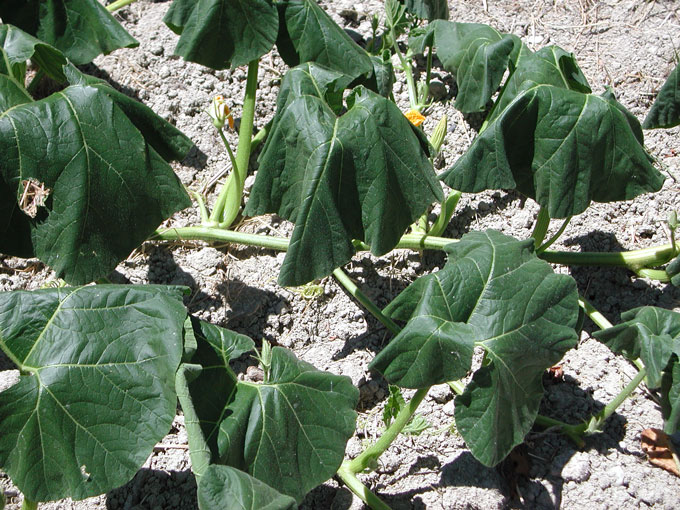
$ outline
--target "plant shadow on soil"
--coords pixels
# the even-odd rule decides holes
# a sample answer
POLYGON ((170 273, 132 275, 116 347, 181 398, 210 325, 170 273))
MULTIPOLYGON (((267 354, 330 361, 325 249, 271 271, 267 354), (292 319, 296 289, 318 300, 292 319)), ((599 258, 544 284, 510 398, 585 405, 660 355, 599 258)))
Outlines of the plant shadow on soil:
POLYGON ((106 498, 106 510, 130 509, 134 510, 173 509, 189 510, 197 508, 196 482, 194 474, 190 470, 176 471, 171 471, 141 468, 131 481, 124 485, 107 493, 106 498))

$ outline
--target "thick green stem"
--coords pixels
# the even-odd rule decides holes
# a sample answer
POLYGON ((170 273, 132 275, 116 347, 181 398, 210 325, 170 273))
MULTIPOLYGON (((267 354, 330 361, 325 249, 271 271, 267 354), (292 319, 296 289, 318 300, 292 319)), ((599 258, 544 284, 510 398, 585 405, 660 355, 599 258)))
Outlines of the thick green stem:
POLYGON ((113 12, 117 10, 135 2, 137 0, 118 0, 106 6, 106 8, 109 12, 113 12))
POLYGON ((441 211, 439 216, 429 231, 429 235, 437 237, 441 236, 449 222, 462 195, 460 191, 453 190, 441 204, 441 211))
POLYGON ((22 505, 21 510, 37 510, 38 508, 38 503, 36 502, 31 501, 24 497, 24 499, 22 505))
POLYGON ((240 210, 244 183, 247 173, 251 149, 257 87, 257 79, 259 59, 249 62, 244 102, 239 133, 239 139, 236 156, 233 165, 232 172, 220 192, 210 217, 210 222, 218 225, 222 228, 228 228, 234 222, 240 210))
POLYGON ((591 305, 586 299, 579 295, 579 305, 593 322, 601 329, 608 329, 614 326, 607 320, 605 316, 591 305))
POLYGON ((586 432, 590 434, 600 431, 603 425, 606 421, 640 384, 646 378, 646 369, 643 367, 637 374, 610 403, 606 405, 604 409, 590 420, 587 427, 586 432))
POLYGON ((658 281, 663 283, 667 283, 671 281, 671 278, 665 270, 659 270, 643 268, 644 269, 637 270, 636 272, 639 276, 647 278, 658 281))
POLYGON ((429 387, 417 390, 410 401, 401 409, 394 420, 377 441, 358 456, 347 464, 348 470, 352 473, 359 473, 375 466, 378 458, 382 455, 397 437, 408 423, 429 391, 429 387))
POLYGON ((562 252, 547 250, 543 251, 539 256, 548 262, 566 265, 578 265, 611 266, 627 267, 633 270, 640 269, 646 267, 654 267, 662 265, 669 261, 676 255, 675 251, 670 243, 662 245, 636 250, 620 252, 562 252))
POLYGON ((535 241, 535 246, 536 248, 540 247, 547 233, 550 221, 550 217, 547 209, 541 206, 532 235, 535 241))
POLYGON ((333 275, 336 279, 352 296, 390 331, 395 335, 399 334, 401 328, 382 312, 379 307, 374 304, 358 287, 341 268, 338 268, 333 271, 333 275))
POLYGON ((392 40, 394 50, 401 64, 402 69, 406 76, 407 86, 409 95, 410 109, 420 111, 417 92, 417 88, 414 79, 411 67, 404 57, 398 46, 397 39, 393 27, 390 27, 390 36, 392 40))
POLYGON ((391 508, 376 496, 373 492, 360 482, 354 473, 349 468, 349 461, 344 461, 337 473, 337 474, 346 486, 373 510, 391 510, 391 508))
POLYGON ((584 447, 585 443, 581 436, 582 436, 586 428, 586 424, 576 425, 571 425, 556 419, 551 418, 538 414, 534 423, 539 426, 547 428, 556 427, 576 444, 580 448, 584 447))

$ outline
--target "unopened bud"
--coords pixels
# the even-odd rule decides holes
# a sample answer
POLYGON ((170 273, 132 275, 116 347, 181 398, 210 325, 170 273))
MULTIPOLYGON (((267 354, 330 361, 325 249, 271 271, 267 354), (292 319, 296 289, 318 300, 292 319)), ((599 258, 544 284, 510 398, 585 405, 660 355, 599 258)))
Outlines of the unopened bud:
POLYGON ((228 106, 223 96, 218 94, 213 100, 208 111, 208 113, 212 120, 214 126, 218 129, 222 129, 227 121, 231 129, 234 129, 234 124, 233 117, 228 106))
POLYGON ((444 141, 445 137, 447 133, 447 116, 443 115, 439 122, 432 133, 430 137, 430 143, 434 149, 435 153, 439 152, 444 141))

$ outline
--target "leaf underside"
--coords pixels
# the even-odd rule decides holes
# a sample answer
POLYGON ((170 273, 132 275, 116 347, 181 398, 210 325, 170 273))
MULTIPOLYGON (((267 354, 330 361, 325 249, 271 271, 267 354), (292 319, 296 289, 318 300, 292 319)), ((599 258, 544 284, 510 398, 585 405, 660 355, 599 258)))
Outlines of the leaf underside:
POLYGON ((520 93, 477 137, 470 148, 441 178, 450 187, 467 192, 477 192, 487 189, 515 189, 535 200, 548 211, 551 218, 564 218, 584 212, 591 201, 606 202, 631 199, 641 194, 660 190, 664 179, 651 163, 642 143, 642 133, 638 122, 609 94, 598 96, 548 85, 536 85, 520 93))
POLYGON ((34 254, 70 283, 86 283, 106 275, 136 247, 148 237, 162 221, 177 211, 189 206, 190 201, 179 180, 166 162, 151 146, 120 107, 109 97, 110 91, 78 84, 41 100, 16 106, 0 116, 0 175, 15 204, 19 203, 26 214, 14 210, 12 223, 5 228, 12 237, 4 239, 2 244, 8 254, 20 253, 29 234, 34 254), (47 196, 35 204, 32 216, 24 206, 25 189, 30 184, 47 196))
POLYGON ((261 57, 271 50, 277 38, 279 23, 277 8, 270 0, 175 0, 163 19, 169 28, 181 36, 174 51, 176 55, 182 56, 185 60, 198 63, 214 69, 236 68, 261 57))
POLYGON ((99 285, 86 287, 0 293, 0 347, 24 373, 17 384, 0 394, 0 464, 27 498, 36 501, 48 501, 69 497, 79 499, 104 493, 129 481, 145 461, 154 445, 168 432, 176 410, 174 375, 181 357, 182 327, 186 313, 182 302, 182 289, 176 287, 99 285))
POLYGON ((127 33, 102 4, 95 0, 4 0, 0 5, 0 16, 4 23, 12 24, 63 52, 70 61, 77 65, 89 63, 100 54, 107 54, 119 48, 139 46, 138 42, 127 33))
POLYGON ((429 159, 427 141, 421 131, 411 125, 394 103, 362 87, 356 87, 348 99, 348 111, 338 118, 338 97, 329 91, 338 91, 339 82, 331 80, 332 71, 306 64, 289 71, 283 81, 281 94, 271 133, 260 157, 260 168, 245 211, 248 216, 274 212, 296 224, 278 281, 285 286, 299 285, 327 275, 334 269, 348 262, 354 253, 353 239, 366 240, 375 255, 385 254, 394 247, 407 227, 435 200, 442 200, 442 192, 429 159))
POLYGON ((661 128, 670 128, 680 124, 680 65, 678 65, 671 73, 659 92, 657 97, 649 113, 645 119, 642 127, 646 129, 661 128))
MULTIPOLYGON (((289 351, 277 347, 272 350, 272 362, 269 380, 261 384, 239 382, 229 367, 229 359, 242 353, 253 342, 246 337, 213 326, 197 331, 198 351, 192 362, 205 367, 191 376, 187 393, 181 400, 184 409, 186 402, 191 410, 190 416, 200 424, 200 435, 195 428, 189 438, 191 450, 200 456, 202 451, 210 455, 210 463, 227 465, 245 472, 279 492, 292 497, 299 503, 308 491, 330 478, 339 468, 347 441, 354 431, 356 414, 353 410, 358 400, 358 391, 347 377, 322 372, 299 360, 289 351)), ((209 469, 203 462, 200 485, 209 469)))
POLYGON ((393 318, 408 321, 405 327, 374 360, 370 367, 380 371, 390 383, 405 387, 420 388, 462 378, 471 368, 473 349, 482 346, 489 362, 476 371, 464 393, 456 399, 456 424, 473 455, 485 465, 495 465, 523 440, 534 422, 543 393, 541 378, 545 369, 556 363, 576 342, 575 327, 579 316, 575 282, 567 276, 554 274, 550 266, 536 257, 533 250, 533 240, 519 241, 495 231, 466 234, 460 242, 446 246, 449 260, 443 270, 418 279, 395 299, 384 311, 393 318))

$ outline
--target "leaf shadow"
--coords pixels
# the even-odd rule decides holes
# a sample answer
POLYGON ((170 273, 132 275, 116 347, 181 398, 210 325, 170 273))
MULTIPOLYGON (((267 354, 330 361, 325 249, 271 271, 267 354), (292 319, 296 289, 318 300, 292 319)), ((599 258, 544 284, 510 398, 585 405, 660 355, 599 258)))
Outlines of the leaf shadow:
POLYGON ((189 470, 178 471, 143 468, 136 473, 133 479, 121 487, 106 493, 106 510, 132 509, 139 510, 153 510, 159 508, 181 508, 187 510, 197 509, 196 481, 193 473, 189 470))

